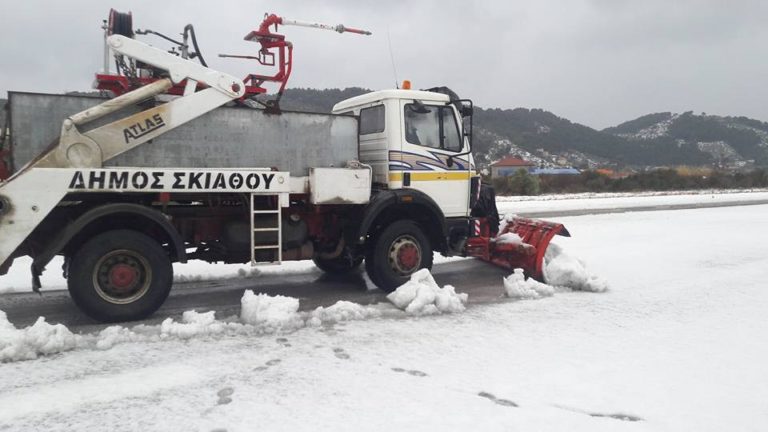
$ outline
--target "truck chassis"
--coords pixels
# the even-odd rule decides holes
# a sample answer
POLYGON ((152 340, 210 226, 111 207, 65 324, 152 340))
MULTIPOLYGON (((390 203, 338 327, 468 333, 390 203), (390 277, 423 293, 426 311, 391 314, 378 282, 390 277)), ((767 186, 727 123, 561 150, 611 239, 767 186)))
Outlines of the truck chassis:
MULTIPOLYGON (((105 162, 152 140, 229 102, 243 98, 246 88, 244 81, 152 47, 124 35, 112 34, 106 40, 110 50, 167 73, 139 87, 71 116, 63 122, 59 138, 49 148, 0 184, 0 275, 6 274, 16 256, 32 256, 32 289, 40 289, 39 276, 55 255, 65 256, 63 269, 73 301, 88 315, 103 322, 142 319, 159 309, 172 287, 172 263, 197 259, 213 262, 240 263, 279 263, 284 260, 312 259, 323 271, 335 273, 351 272, 364 263, 370 279, 383 290, 394 290, 419 268, 431 268, 434 251, 447 255, 473 256, 509 268, 523 267, 531 277, 541 278, 545 248, 554 235, 569 235, 561 224, 517 218, 506 224, 501 234, 514 231, 524 241, 512 244, 496 241, 498 219, 491 189, 481 187, 478 176, 473 176, 470 204, 472 215, 446 217, 437 202, 424 191, 408 187, 409 173, 395 176, 402 185, 394 188, 375 180, 372 165, 351 160, 343 167, 312 167, 306 177, 271 168, 186 168, 108 167, 105 162), (141 111, 87 130, 87 125, 136 105, 141 111), (179 97, 164 103, 143 103, 171 90, 179 97)), ((471 162, 455 156, 426 163, 465 166, 464 171, 446 175, 418 174, 423 177, 470 179, 471 162)), ((408 107, 424 112, 418 101, 408 107)), ((456 108, 444 108, 451 116, 456 108)))

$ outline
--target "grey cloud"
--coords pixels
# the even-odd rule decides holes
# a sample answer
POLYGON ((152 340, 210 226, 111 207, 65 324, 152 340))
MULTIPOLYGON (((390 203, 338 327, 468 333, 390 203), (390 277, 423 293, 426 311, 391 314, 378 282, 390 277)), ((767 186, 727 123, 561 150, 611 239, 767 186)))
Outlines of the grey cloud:
MULTIPOLYGON (((659 1, 598 0, 552 1, 378 1, 278 2, 233 0, 211 3, 180 1, 96 1, 60 2, 31 0, 5 3, 0 20, 0 92, 15 90, 56 92, 89 88, 101 63, 101 23, 110 7, 134 13, 136 27, 176 33, 188 22, 194 23, 211 66, 241 76, 256 69, 253 63, 215 58, 217 53, 254 53, 256 46, 241 38, 258 25, 264 12, 273 12, 292 18, 344 24, 373 30, 374 36, 363 37, 289 27, 281 29, 296 46, 295 70, 289 86, 391 88, 395 81, 389 54, 387 32, 391 40, 399 79, 410 78, 418 88, 446 84, 482 106, 509 108, 520 106, 545 108, 567 118, 595 127, 603 127, 650 112, 691 110, 722 114, 746 115, 768 121, 764 80, 768 72, 766 47, 768 4, 758 1, 659 1)), ((162 46, 156 39, 144 39, 162 46)))

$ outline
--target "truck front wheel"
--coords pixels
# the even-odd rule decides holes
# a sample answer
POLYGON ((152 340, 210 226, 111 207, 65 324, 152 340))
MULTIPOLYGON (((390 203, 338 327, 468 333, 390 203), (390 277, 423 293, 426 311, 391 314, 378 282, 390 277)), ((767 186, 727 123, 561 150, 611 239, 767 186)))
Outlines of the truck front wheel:
POLYGON ((375 239, 365 259, 366 271, 370 279, 381 289, 387 292, 391 292, 407 281, 411 274, 422 268, 431 269, 433 260, 433 251, 429 241, 418 224, 409 220, 401 220, 393 223, 384 229, 375 239))
POLYGON ((173 272, 170 259, 159 243, 144 234, 129 230, 115 230, 102 233, 86 242, 72 257, 68 275, 68 289, 74 302, 86 315, 103 322, 131 321, 144 318, 152 314, 163 304, 171 289, 173 272))

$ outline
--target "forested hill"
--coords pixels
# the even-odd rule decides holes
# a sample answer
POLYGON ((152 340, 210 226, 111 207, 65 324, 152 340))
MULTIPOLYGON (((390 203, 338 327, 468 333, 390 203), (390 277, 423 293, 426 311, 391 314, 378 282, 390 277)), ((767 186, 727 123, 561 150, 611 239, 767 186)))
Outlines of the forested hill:
MULTIPOLYGON (((653 113, 601 131, 572 122, 543 109, 487 109, 477 108, 475 112, 475 153, 479 163, 483 166, 510 154, 515 154, 546 166, 567 165, 583 168, 600 166, 639 167, 681 165, 704 165, 735 168, 768 165, 768 123, 743 117, 725 117, 687 112, 681 114, 667 113, 653 113)), ((341 89, 288 89, 281 105, 286 109, 328 112, 336 102, 369 91, 362 88, 341 89)))
POLYGON ((603 132, 625 139, 631 143, 645 144, 654 143, 671 148, 675 147, 690 150, 693 154, 697 151, 707 157, 716 164, 727 165, 754 162, 757 166, 768 167, 768 123, 744 117, 716 116, 703 113, 697 115, 690 111, 679 114, 667 112, 646 115, 611 128, 607 128, 603 132))
POLYGON ((322 90, 299 88, 294 88, 286 90, 280 104, 282 108, 287 110, 304 111, 326 113, 331 112, 332 108, 337 102, 372 91, 367 89, 356 87, 342 89, 326 89, 322 90))

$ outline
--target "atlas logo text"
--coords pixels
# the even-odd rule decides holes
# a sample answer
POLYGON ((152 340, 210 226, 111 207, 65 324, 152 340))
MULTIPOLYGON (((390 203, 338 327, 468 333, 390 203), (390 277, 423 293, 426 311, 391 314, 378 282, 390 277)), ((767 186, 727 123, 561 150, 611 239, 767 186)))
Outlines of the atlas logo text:
POLYGON ((133 124, 123 130, 126 145, 131 140, 137 139, 153 131, 166 126, 166 123, 159 113, 133 124))

